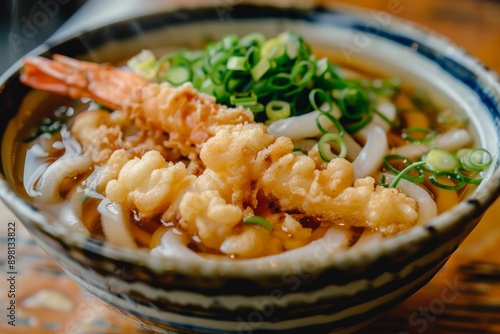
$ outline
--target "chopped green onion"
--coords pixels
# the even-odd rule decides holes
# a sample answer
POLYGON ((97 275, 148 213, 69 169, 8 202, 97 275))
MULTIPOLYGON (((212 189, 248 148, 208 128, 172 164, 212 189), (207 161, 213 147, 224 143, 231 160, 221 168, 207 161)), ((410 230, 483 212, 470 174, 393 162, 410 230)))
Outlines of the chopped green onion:
MULTIPOLYGON (((343 81, 341 77, 338 72, 339 72, 337 66, 333 64, 329 63, 326 72, 324 72, 323 77, 324 79, 332 81, 343 81)), ((343 82, 344 86, 343 87, 339 87, 335 86, 334 88, 346 88, 345 82, 343 82)))
POLYGON ((247 61, 246 57, 237 56, 233 56, 229 58, 226 65, 228 70, 243 71, 244 71, 248 68, 246 68, 247 61))
POLYGON ((429 129, 425 128, 422 128, 414 127, 412 128, 407 128, 402 131, 402 138, 411 142, 423 143, 427 143, 431 141, 435 138, 435 132, 429 129), (422 134, 426 137, 420 139, 420 136, 416 137, 415 134, 422 134))
POLYGON ((191 71, 190 62, 184 57, 185 52, 186 51, 182 50, 177 53, 165 55, 157 61, 157 65, 156 66, 157 70, 156 75, 157 79, 161 82, 166 81, 165 76, 166 72, 171 68, 175 66, 183 66, 187 68, 191 71))
POLYGON ((270 68, 270 62, 266 59, 262 59, 250 70, 253 79, 256 81, 260 80, 260 79, 270 68))
POLYGON ((255 216, 250 216, 246 218, 243 220, 243 224, 251 224, 258 225, 263 227, 269 231, 273 231, 273 227, 269 221, 262 217, 254 215, 255 216))
POLYGON ((321 157, 325 162, 329 162, 335 158, 345 158, 347 151, 347 147, 343 137, 337 134, 331 133, 325 133, 320 139, 318 143, 318 151, 321 157), (338 155, 336 155, 331 151, 331 147, 329 143, 331 141, 336 143, 340 146, 340 151, 338 155))
POLYGON ((295 80, 294 84, 299 87, 303 86, 310 82, 313 77, 315 73, 315 63, 307 60, 303 60, 296 63, 292 69, 291 73, 291 77, 295 80))
POLYGON ((201 91, 199 92, 205 93, 211 95, 213 95, 214 89, 215 87, 211 79, 209 78, 208 78, 204 80, 199 89, 201 91))
MULTIPOLYGON (((154 63, 156 81, 168 81, 177 86, 188 80, 201 92, 213 95, 218 103, 244 106, 256 112, 261 112, 269 102, 277 100, 289 103, 291 115, 296 116, 315 110, 329 112, 334 109, 333 103, 338 103, 342 112, 348 115, 341 122, 349 131, 355 132, 368 123, 371 117, 372 97, 368 95, 372 85, 364 87, 359 79, 343 79, 335 65, 330 63, 326 57, 318 60, 311 52, 311 48, 299 35, 287 31, 267 40, 261 33, 252 33, 240 38, 233 34, 224 36, 221 40, 209 43, 202 50, 194 51, 182 50, 166 54, 154 63), (256 102, 231 101, 232 95, 241 93, 253 93, 258 97, 256 102), (342 95, 338 101, 332 98, 331 90, 338 90, 342 95)), ((264 122, 269 118, 262 112, 255 120, 264 122)))
POLYGON ((370 113, 365 113, 359 121, 357 122, 346 124, 344 128, 349 134, 353 134, 359 131, 365 127, 370 121, 372 116, 370 113))
POLYGON ((463 168, 469 171, 474 171, 478 172, 483 170, 490 166, 493 160, 491 154, 486 150, 482 148, 475 149, 462 149, 457 152, 457 157, 458 155, 462 164, 463 168))
POLYGON ((336 118, 330 113, 319 112, 321 113, 317 116, 316 121, 317 126, 322 133, 326 134, 330 132, 324 128, 321 123, 320 118, 322 116, 324 116, 328 118, 335 126, 337 130, 339 136, 343 136, 345 131, 339 120, 336 118))
POLYGON ((393 127, 397 126, 397 121, 395 122, 391 120, 384 114, 379 111, 375 108, 374 107, 373 112, 376 114, 383 120, 391 127, 393 127))
POLYGON ((191 72, 189 67, 180 65, 181 66, 173 66, 168 69, 165 73, 163 77, 163 81, 167 81, 172 84, 175 85, 180 85, 186 82, 191 80, 191 72))
POLYGON ((328 69, 328 59, 325 57, 321 59, 316 61, 316 76, 319 77, 323 76, 327 71, 328 69))
POLYGON ((260 55, 261 59, 269 60, 269 59, 281 56, 285 53, 285 48, 284 46, 278 38, 273 38, 264 42, 261 47, 260 51, 260 55))
POLYGON ((263 111, 264 111, 264 105, 260 103, 258 103, 254 105, 246 105, 242 104, 240 105, 247 108, 251 111, 255 114, 255 113, 259 113, 263 111))
POLYGON ((312 106, 314 110, 316 110, 327 113, 331 112, 333 109, 333 103, 331 98, 330 97, 323 89, 315 88, 310 91, 309 96, 309 101, 312 106), (316 102, 317 98, 318 99, 320 100, 319 107, 316 102), (323 107, 326 105, 326 108, 323 107))
POLYGON ((230 49, 238 43, 239 39, 237 35, 233 34, 231 34, 224 36, 221 41, 224 48, 224 49, 228 50, 230 49))
POLYGON ((380 180, 380 185, 386 188, 389 188, 389 184, 387 184, 386 177, 386 175, 384 174, 382 174, 381 181, 380 180))
POLYGON ((289 117, 291 113, 290 105, 288 102, 276 100, 275 101, 271 101, 267 104, 265 109, 268 119, 272 121, 289 117))
POLYGON ((395 175, 401 175, 401 177, 407 180, 412 182, 419 183, 423 182, 425 176, 423 170, 419 167, 427 163, 425 161, 413 168, 407 170, 406 169, 411 166, 414 166, 415 163, 410 159, 406 157, 399 155, 395 154, 391 154, 385 156, 383 160, 383 164, 385 168, 386 168, 390 171, 395 175), (393 167, 390 162, 392 160, 398 160, 405 164, 410 164, 401 171, 393 167), (411 176, 407 174, 415 168, 418 172, 418 176, 411 176), (402 174, 400 173, 405 170, 406 172, 402 174))
POLYGON ((396 175, 395 177, 389 186, 389 188, 395 188, 399 182, 402 178, 408 179, 408 175, 407 174, 411 171, 415 169, 419 170, 419 174, 422 171, 419 167, 427 163, 424 161, 420 161, 418 162, 412 163, 412 164, 408 166, 396 175))
POLYGON ((225 63, 225 59, 221 59, 213 65, 212 70, 209 74, 212 81, 215 85, 221 85, 224 83, 226 75, 228 72, 225 63))
POLYGON ((151 50, 142 50, 140 53, 133 57, 127 62, 127 66, 132 69, 136 73, 142 75, 150 80, 155 78, 156 73, 157 69, 157 60, 155 56, 151 50))
POLYGON ((429 181, 436 186, 447 190, 458 190, 462 188, 464 186, 465 182, 462 176, 456 173, 447 172, 443 171, 444 172, 439 172, 434 174, 429 177, 429 181), (452 186, 441 183, 437 180, 441 177, 445 177, 450 180, 451 180, 456 184, 452 186))
POLYGON ((475 177, 471 177, 471 174, 473 174, 476 172, 471 172, 466 170, 462 167, 460 167, 456 172, 464 181, 471 184, 476 184, 474 185, 480 184, 483 178, 481 176, 475 177))
POLYGON ((246 79, 243 77, 236 74, 236 72, 228 72, 225 77, 224 83, 224 87, 226 91, 228 94, 232 94, 237 91, 242 91, 240 87, 244 84, 245 84, 246 79))
POLYGON ((260 33, 256 32, 252 33, 250 33, 246 35, 240 39, 240 44, 243 46, 252 46, 259 45, 265 42, 266 39, 264 35, 260 33))
POLYGON ((427 162, 431 166, 434 171, 439 172, 445 171, 448 172, 452 172, 456 170, 460 165, 458 158, 453 154, 443 149, 433 148, 424 156, 423 160, 427 162))
POLYGON ((251 92, 252 93, 236 93, 230 96, 230 103, 233 105, 243 104, 248 105, 252 105, 257 104, 257 97, 255 93, 251 92))
POLYGON ((364 91, 357 89, 347 88, 342 90, 337 100, 337 103, 341 112, 346 118, 353 119, 362 119, 363 115, 368 113, 370 109, 370 103, 367 95, 364 91))
POLYGON ((207 79, 205 73, 200 69, 197 68, 193 69, 192 79, 192 83, 194 87, 200 88, 205 80, 207 79))
POLYGON ((284 90, 292 86, 294 84, 293 83, 289 74, 285 73, 278 73, 268 79, 267 88, 271 90, 284 90))
POLYGON ((295 59, 300 56, 301 46, 302 44, 300 39, 297 35, 289 33, 290 32, 286 32, 282 34, 281 33, 279 37, 286 46, 286 53, 289 59, 291 60, 295 59))

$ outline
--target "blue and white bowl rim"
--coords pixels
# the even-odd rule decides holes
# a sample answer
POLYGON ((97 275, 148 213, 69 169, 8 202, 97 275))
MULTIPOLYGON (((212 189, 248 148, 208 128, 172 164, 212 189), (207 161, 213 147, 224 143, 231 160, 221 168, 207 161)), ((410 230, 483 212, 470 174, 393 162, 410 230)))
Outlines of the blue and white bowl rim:
MULTIPOLYGON (((500 82, 497 75, 477 60, 445 38, 412 23, 396 18, 391 19, 391 29, 380 28, 366 31, 367 23, 373 18, 367 11, 342 6, 316 7, 305 10, 303 6, 298 10, 291 12, 289 8, 264 14, 260 13, 256 16, 244 17, 245 19, 264 20, 288 18, 292 12, 293 20, 302 20, 312 24, 325 24, 370 34, 374 37, 388 40, 406 48, 418 45, 414 52, 438 65, 449 74, 476 93, 494 121, 496 130, 500 133, 500 82), (481 84, 477 78, 483 78, 483 82, 488 82, 488 88, 481 84), (452 47, 453 53, 446 52, 452 47)), ((87 251, 103 253, 111 259, 143 265, 157 273, 178 271, 188 274, 192 272, 216 275, 243 277, 278 274, 288 267, 289 263, 271 263, 267 266, 250 267, 243 261, 235 261, 230 265, 223 263, 219 267, 206 271, 191 267, 181 261, 161 259, 150 256, 148 252, 125 249, 94 240, 80 234, 71 233, 61 224, 52 224, 50 218, 16 195, 2 176, 0 180, 0 197, 15 213, 20 214, 37 228, 62 241, 71 247, 80 248, 86 247, 87 251)), ((495 159, 493 163, 494 173, 490 175, 487 184, 466 201, 462 202, 449 211, 437 217, 424 226, 420 226, 380 242, 381 248, 368 245, 354 250, 375 257, 389 251, 396 251, 399 246, 406 243, 432 237, 426 230, 430 227, 445 227, 455 224, 461 217, 476 218, 500 195, 500 145, 497 145, 497 152, 491 152, 495 159)), ((347 260, 361 263, 363 256, 357 256, 351 250, 334 254, 320 266, 326 268, 340 265, 347 260)), ((21 59, 0 77, 0 81, 2 85, 18 72, 21 67, 21 59)), ((56 43, 45 44, 30 52, 31 56, 48 52, 53 46, 68 41, 64 40, 56 43)), ((206 16, 197 16, 198 21, 219 19, 211 7, 205 10, 206 16)), ((126 24, 137 19, 132 19, 112 24, 126 24)), ((185 9, 187 13, 197 9, 185 9)), ((195 23, 196 20, 184 23, 195 23)))

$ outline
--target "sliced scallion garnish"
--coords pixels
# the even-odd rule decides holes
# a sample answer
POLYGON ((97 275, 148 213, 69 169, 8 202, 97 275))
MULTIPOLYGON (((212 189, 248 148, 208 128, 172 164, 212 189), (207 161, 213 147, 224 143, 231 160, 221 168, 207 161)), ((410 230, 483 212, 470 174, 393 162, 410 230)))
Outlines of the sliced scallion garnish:
POLYGON ((474 172, 471 172, 466 170, 462 167, 460 167, 456 172, 464 181, 471 184, 476 184, 474 185, 480 184, 483 178, 480 176, 473 176, 473 175, 478 173, 474 172))
POLYGON ((435 134, 436 135, 434 131, 426 128, 419 128, 416 127, 412 128, 407 128, 402 131, 402 138, 411 142, 423 143, 427 143, 431 141, 435 138, 435 134))
POLYGON ((226 64, 228 70, 241 71, 245 71, 247 68, 247 61, 245 57, 241 56, 233 56, 228 59, 227 64, 227 66, 226 64))
POLYGON ((333 102, 329 95, 324 90, 319 88, 315 88, 310 91, 309 96, 309 101, 314 110, 317 110, 321 112, 328 113, 332 111, 333 109, 333 102), (316 102, 319 101, 319 103, 316 102))
POLYGON ((257 97, 255 93, 238 93, 240 94, 235 94, 231 95, 230 99, 230 103, 234 105, 244 104, 247 105, 252 105, 257 104, 257 97))
POLYGON ((370 109, 370 103, 367 94, 363 90, 351 88, 347 88, 342 90, 338 97, 337 102, 340 110, 343 115, 347 118, 353 120, 358 120, 362 118, 364 114, 368 113, 370 109))
POLYGON ((407 179, 408 177, 408 173, 413 170, 418 169, 420 174, 421 172, 420 166, 424 165, 427 162, 423 161, 420 161, 418 162, 413 163, 405 168, 395 176, 395 177, 389 186, 389 188, 395 188, 401 179, 403 178, 407 179))
MULTIPOLYGON (((203 50, 194 51, 182 50, 164 55, 155 63, 156 73, 155 78, 159 81, 167 81, 177 86, 188 80, 192 82, 194 87, 204 93, 213 95, 218 103, 234 106, 242 105, 256 113, 264 110, 271 100, 284 101, 290 104, 290 116, 298 116, 314 110, 332 113, 335 103, 339 105, 340 112, 345 115, 341 122, 342 126, 350 133, 357 132, 370 121, 376 94, 386 88, 393 88, 397 86, 386 80, 347 79, 342 77, 336 65, 330 63, 326 57, 318 59, 312 54, 310 46, 297 34, 290 32, 284 32, 275 37, 267 39, 261 33, 252 33, 240 38, 234 34, 224 36, 221 40, 208 43, 203 50), (242 93, 255 93, 257 101, 234 103, 233 95, 242 93), (332 98, 333 90, 339 93, 332 98)), ((259 122, 264 122, 269 119, 265 113, 260 113, 254 119, 259 122)))
POLYGON ((246 217, 243 221, 243 224, 251 224, 258 225, 263 227, 269 231, 272 231, 273 228, 271 223, 267 220, 264 218, 260 216, 252 215, 254 216, 250 216, 246 217))
POLYGON ((347 147, 343 137, 337 134, 333 133, 325 133, 321 138, 318 143, 318 151, 321 157, 325 162, 329 162, 335 158, 345 158, 347 151, 347 147), (340 151, 338 155, 335 155, 332 151, 329 142, 334 142, 340 147, 340 151))
POLYGON ((447 172, 452 172, 458 169, 460 165, 460 162, 456 156, 450 152, 443 149, 433 148, 424 156, 423 160, 427 162, 431 166, 433 171, 440 172, 444 171, 447 172))
POLYGON ((180 85, 188 81, 190 81, 192 76, 190 68, 186 66, 178 65, 180 66, 173 66, 168 69, 165 73, 163 77, 163 80, 167 81, 174 85, 180 85))
POLYGON ((266 59, 262 59, 250 70, 251 74, 254 81, 257 81, 261 79, 266 73, 270 68, 271 67, 269 61, 266 59))
POLYGON ((374 107, 373 112, 376 114, 384 121, 389 125, 389 126, 394 127, 398 124, 397 121, 393 121, 389 119, 386 115, 379 111, 375 108, 374 107))
POLYGON ((317 126, 322 133, 325 134, 330 132, 324 128, 321 123, 320 117, 323 116, 329 119, 336 128, 337 130, 338 135, 343 136, 345 131, 342 125, 338 119, 330 113, 320 112, 321 113, 317 116, 316 121, 317 126))
POLYGON ((372 117, 371 113, 364 113, 359 121, 346 124, 344 128, 349 134, 353 134, 359 131, 365 127, 370 121, 372 117))
POLYGON ((462 188, 464 186, 465 182, 463 178, 460 174, 456 173, 446 172, 442 171, 444 172, 440 172, 433 174, 429 177, 429 181, 436 186, 447 190, 458 190, 462 188), (449 180, 453 181, 454 185, 449 185, 439 182, 439 178, 442 178, 440 177, 444 177, 449 180))
POLYGON ((155 77, 157 69, 157 60, 154 54, 151 50, 142 50, 141 52, 132 58, 127 62, 127 66, 137 73, 149 79, 153 79, 155 77))
POLYGON ((478 148, 474 149, 462 149, 457 152, 457 156, 459 156, 462 165, 465 170, 478 172, 483 170, 490 166, 493 160, 491 154, 486 150, 482 148, 478 148))
POLYGON ((274 100, 275 101, 270 101, 266 106, 265 111, 268 118, 268 119, 272 121, 286 118, 290 116, 291 112, 290 105, 289 103, 284 101, 274 100))
POLYGON ((400 155, 394 154, 386 155, 383 160, 383 164, 385 168, 386 168, 390 171, 395 175, 401 175, 401 177, 407 180, 412 182, 419 183, 423 182, 425 177, 423 170, 419 167, 427 163, 425 162, 417 165, 410 159, 406 157, 400 155), (404 164, 409 165, 401 171, 395 168, 390 162, 391 160, 395 160, 399 161, 404 164), (416 169, 418 172, 418 176, 411 176, 407 174, 415 168, 416 169), (411 166, 415 167, 408 169, 407 168, 411 166), (405 173, 401 174, 403 170, 405 173))
POLYGON ((296 86, 301 87, 309 83, 309 82, 313 77, 315 73, 315 62, 307 60, 303 60, 296 63, 292 69, 291 74, 292 79, 295 80, 294 83, 296 86))

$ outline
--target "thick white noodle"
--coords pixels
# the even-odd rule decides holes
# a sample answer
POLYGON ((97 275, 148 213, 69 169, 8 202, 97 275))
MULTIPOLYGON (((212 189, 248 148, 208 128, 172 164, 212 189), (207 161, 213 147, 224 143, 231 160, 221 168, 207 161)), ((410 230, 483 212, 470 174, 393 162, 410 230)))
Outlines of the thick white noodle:
MULTIPOLYGON (((298 139, 316 137, 322 134, 316 123, 316 118, 320 115, 320 111, 312 111, 312 112, 302 115, 278 120, 268 125, 268 129, 269 133, 276 137, 284 136, 294 140, 300 140, 298 139)), ((327 127, 331 126, 331 122, 325 117, 321 117, 320 122, 323 127, 327 127)))
POLYGON ((63 201, 58 203, 44 205, 44 211, 45 211, 55 217, 58 217, 60 222, 69 228, 69 231, 83 234, 89 236, 90 234, 87 228, 84 224, 82 220, 82 203, 81 199, 82 193, 75 190, 69 195, 69 204, 63 201))
MULTIPOLYGON (((320 111, 313 111, 309 113, 302 115, 279 120, 272 123, 268 126, 269 133, 276 137, 284 136, 293 140, 294 142, 308 138, 320 137, 322 134, 316 123, 316 118, 320 115, 320 111)), ((362 148, 349 134, 345 133, 344 138, 347 148, 347 154, 346 158, 351 161, 358 155, 362 148)), ((333 125, 327 117, 321 117, 320 120, 321 125, 327 130, 335 130, 333 125)), ((340 116, 340 111, 335 107, 331 114, 338 119, 340 116)))
POLYGON ((362 149, 352 163, 356 179, 375 174, 378 169, 379 169, 388 150, 388 142, 386 132, 379 126, 371 123, 358 132, 366 141, 362 149))
MULTIPOLYGON (((293 261, 297 258, 303 257, 308 255, 319 259, 333 253, 347 245, 348 241, 347 230, 332 225, 323 237, 304 246, 278 254, 259 258, 240 260, 251 265, 265 265, 279 261, 293 261)), ((160 244, 151 250, 150 254, 164 257, 178 259, 195 263, 219 262, 223 261, 234 264, 234 260, 223 256, 203 256, 193 251, 187 247, 187 239, 170 229, 162 236, 160 244)))
POLYGON ((193 251, 187 247, 188 239, 177 233, 172 229, 171 229, 166 232, 162 235, 159 245, 151 250, 151 254, 155 255, 154 254, 166 257, 170 259, 175 259, 193 261, 200 260, 201 256, 193 251))
MULTIPOLYGON (((431 195, 428 191, 416 184, 405 179, 401 179, 397 184, 396 188, 404 193, 408 196, 416 200, 418 205, 418 213, 419 217, 416 225, 426 223, 437 215, 437 206, 431 195)), ((395 177, 394 175, 385 174, 386 182, 390 184, 395 177)))
POLYGON ((453 129, 441 134, 436 136, 435 140, 429 143, 424 144, 414 143, 398 147, 394 149, 392 153, 400 155, 412 159, 418 158, 429 151, 433 148, 439 148, 451 151, 457 150, 471 143, 472 141, 472 137, 468 131, 464 129, 453 129))
POLYGON ((343 136, 345 143, 347 147, 347 151, 346 158, 351 161, 355 160, 355 159, 360 153, 362 149, 361 145, 350 135, 348 133, 344 133, 344 136, 343 136))
POLYGON ((23 174, 24 185, 25 189, 29 196, 34 197, 38 196, 35 190, 35 185, 37 181, 51 163, 46 162, 48 155, 50 154, 46 151, 49 150, 52 143, 52 141, 49 143, 45 136, 42 135, 37 143, 27 150, 25 160, 25 166, 23 174), (44 147, 48 147, 47 149, 44 147))
POLYGON ((97 209, 101 216, 101 220, 103 231, 107 241, 114 245, 126 247, 135 249, 137 246, 130 228, 130 219, 129 215, 123 207, 118 203, 112 202, 106 198, 100 202, 97 209))
POLYGON ((353 246, 353 247, 357 247, 361 245, 370 244, 378 242, 380 242, 384 237, 381 232, 376 231, 372 231, 367 228, 366 227, 362 234, 358 240, 353 246))
POLYGON ((37 198, 37 201, 44 203, 54 203, 61 200, 59 188, 64 179, 75 176, 88 170, 92 162, 91 157, 84 155, 82 156, 70 156, 62 157, 50 164, 37 181, 35 185, 34 191, 31 195, 37 198))
POLYGON ((56 203, 61 201, 60 192, 60 187, 63 180, 77 175, 88 170, 92 162, 91 158, 82 154, 81 146, 75 139, 71 137, 71 133, 64 128, 61 131, 62 142, 57 141, 53 142, 50 136, 46 134, 41 135, 36 144, 28 150, 25 164, 28 166, 39 166, 33 172, 33 168, 29 169, 25 169, 24 175, 26 192, 31 196, 37 198, 37 201, 46 204, 56 203), (65 150, 63 155, 55 161, 51 163, 45 160, 48 156, 47 151, 52 149, 65 150), (32 174, 28 176, 28 170, 32 174))
POLYGON ((69 197, 69 205, 62 204, 59 216, 61 217, 61 221, 72 230, 80 233, 84 233, 85 235, 89 235, 89 231, 84 224, 82 219, 83 213, 82 207, 83 205, 82 199, 83 193, 77 189, 74 189, 69 197))

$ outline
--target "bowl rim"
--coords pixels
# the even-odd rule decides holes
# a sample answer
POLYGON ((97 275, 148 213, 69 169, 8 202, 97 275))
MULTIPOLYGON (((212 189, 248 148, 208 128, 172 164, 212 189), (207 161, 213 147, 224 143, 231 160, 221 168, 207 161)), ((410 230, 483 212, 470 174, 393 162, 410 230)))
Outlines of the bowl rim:
MULTIPOLYGON (((219 275, 234 277, 253 277, 261 275, 280 275, 293 264, 289 260, 278 263, 268 260, 266 264, 252 265, 253 260, 219 261, 215 266, 201 266, 184 261, 153 256, 146 250, 134 250, 117 246, 77 233, 68 233, 68 228, 61 224, 54 224, 50 222, 53 218, 44 214, 10 189, 3 175, 0 178, 0 197, 17 215, 22 217, 21 221, 71 247, 101 254, 107 258, 143 266, 156 274, 179 272, 189 275, 193 273, 210 276, 219 275)), ((349 260, 351 265, 362 265, 365 260, 364 256, 355 256, 360 253, 375 258, 389 251, 394 251, 403 244, 419 242, 432 238, 431 231, 450 228, 461 221, 478 219, 484 212, 500 195, 500 161, 497 154, 495 162, 495 171, 491 175, 488 183, 451 209, 440 215, 423 225, 417 226, 389 238, 385 238, 375 246, 369 244, 333 254, 317 266, 318 271, 344 264, 349 260)), ((468 53, 445 37, 413 22, 392 16, 391 27, 399 28, 405 37, 412 33, 412 39, 425 46, 432 45, 431 49, 450 47, 454 48, 456 57, 460 59, 464 65, 480 77, 488 79, 489 87, 496 95, 496 102, 500 105, 500 81, 497 75, 468 53)), ((127 24, 135 20, 143 20, 152 16, 162 15, 179 10, 190 11, 194 8, 178 6, 162 12, 147 14, 114 22, 86 31, 74 34, 52 42, 43 44, 31 51, 27 55, 39 55, 49 51, 55 46, 63 44, 87 34, 95 33, 110 26, 127 24)), ((351 16, 365 21, 370 18, 368 10, 352 6, 329 4, 312 4, 309 15, 317 15, 325 12, 351 16)), ((16 76, 22 65, 22 58, 0 76, 0 94, 7 82, 16 76)), ((304 5, 286 8, 296 10, 304 10, 304 5)), ((267 8, 282 9, 282 7, 266 4, 267 8)))

